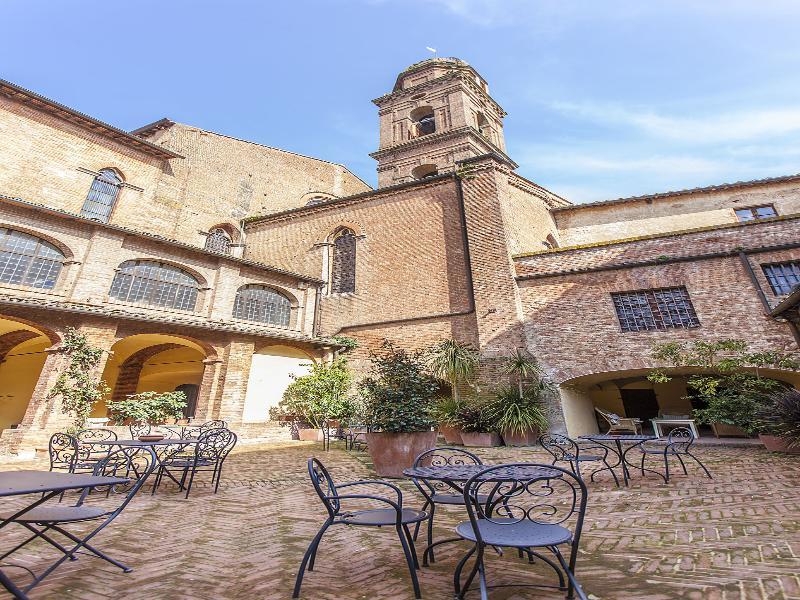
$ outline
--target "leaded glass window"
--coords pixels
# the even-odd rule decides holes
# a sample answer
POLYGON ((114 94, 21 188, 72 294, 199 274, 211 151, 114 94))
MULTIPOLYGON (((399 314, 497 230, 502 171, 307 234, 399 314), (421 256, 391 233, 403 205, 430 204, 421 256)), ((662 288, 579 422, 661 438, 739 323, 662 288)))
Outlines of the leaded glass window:
POLYGON ((225 230, 221 228, 213 228, 206 238, 205 249, 211 251, 226 254, 230 254, 231 238, 225 230))
POLYGON ((331 294, 346 293, 351 293, 355 292, 356 246, 356 237, 353 231, 349 229, 343 229, 335 238, 333 242, 331 277, 331 294))
POLYGON ((199 286, 197 279, 187 272, 175 266, 154 261, 140 260, 131 260, 121 264, 114 278, 109 295, 113 298, 128 302, 191 311, 195 310, 199 286))
POLYGON ((763 271, 775 295, 783 295, 791 293, 794 288, 800 283, 800 262, 787 262, 772 264, 762 266, 763 271))
POLYGON ((234 318, 265 323, 282 327, 289 327, 291 311, 291 304, 288 298, 273 289, 258 285, 250 285, 239 289, 236 296, 233 312, 234 318))
POLYGON ((674 328, 688 328, 699 327, 700 323, 689 297, 687 290, 683 287, 675 287, 629 292, 611 293, 618 318, 623 332, 650 330, 664 330, 674 328))
POLYGON ((102 169, 95 178, 92 184, 80 214, 84 217, 107 223, 109 219, 118 195, 122 180, 113 169, 102 169))
POLYGON ((65 258, 62 252, 55 246, 35 236, 22 232, 5 228, 0 228, 0 282, 42 289, 50 289, 54 288, 62 267, 65 258))

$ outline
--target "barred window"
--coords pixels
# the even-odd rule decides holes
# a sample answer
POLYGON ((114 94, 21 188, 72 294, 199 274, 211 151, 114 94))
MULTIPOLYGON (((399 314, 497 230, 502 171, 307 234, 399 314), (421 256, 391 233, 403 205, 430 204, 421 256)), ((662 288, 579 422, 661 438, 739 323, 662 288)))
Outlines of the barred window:
POLYGON ((65 258, 62 252, 55 246, 39 238, 29 234, 5 228, 0 228, 0 282, 42 289, 50 289, 54 288, 65 258))
POLYGON ((249 285, 239 289, 236 295, 233 313, 234 318, 265 323, 282 327, 288 327, 290 322, 291 304, 288 298, 272 289, 264 286, 256 285, 249 285))
POLYGON ((113 298, 128 302, 191 311, 195 310, 198 292, 200 285, 196 278, 187 272, 174 266, 154 261, 133 260, 122 263, 114 277, 109 295, 113 298))
POLYGON ((331 294, 355 292, 356 246, 356 237, 353 231, 349 229, 342 229, 335 237, 333 243, 333 252, 331 274, 331 294))
POLYGON ((117 198, 122 181, 118 174, 112 169, 102 169, 95 178, 92 184, 80 214, 81 216, 107 223, 109 221, 112 210, 117 198))
POLYGON ((740 222, 744 222, 754 220, 764 219, 777 216, 777 213, 775 209, 772 205, 763 205, 765 206, 760 206, 737 209, 735 211, 737 217, 740 222))
POLYGON ((206 238, 205 249, 207 250, 224 254, 230 254, 231 238, 225 230, 221 228, 213 228, 206 238))
POLYGON ((650 330, 664 330, 674 328, 688 328, 699 327, 700 323, 685 287, 674 287, 630 292, 620 292, 611 294, 620 324, 623 332, 650 330))
POLYGON ((763 271, 775 295, 783 295, 791 293, 794 288, 800 283, 800 262, 786 262, 781 263, 762 265, 763 271))

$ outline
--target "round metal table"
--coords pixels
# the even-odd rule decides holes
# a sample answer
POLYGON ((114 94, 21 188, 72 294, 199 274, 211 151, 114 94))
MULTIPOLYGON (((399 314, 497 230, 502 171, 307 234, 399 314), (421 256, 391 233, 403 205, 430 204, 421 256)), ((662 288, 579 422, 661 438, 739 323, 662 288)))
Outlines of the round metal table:
MULTIPOLYGON (((592 472, 592 475, 605 470, 612 470, 618 466, 622 466, 624 484, 628 487, 630 476, 628 466, 639 468, 635 465, 627 461, 627 453, 645 443, 645 442, 658 439, 654 436, 648 435, 620 435, 598 434, 580 435, 578 439, 592 441, 607 449, 617 456, 617 462, 609 467, 603 467, 592 472), (631 443, 627 448, 623 448, 623 443, 631 443)), ((658 475, 666 481, 665 476, 657 471, 645 468, 644 470, 658 475)))

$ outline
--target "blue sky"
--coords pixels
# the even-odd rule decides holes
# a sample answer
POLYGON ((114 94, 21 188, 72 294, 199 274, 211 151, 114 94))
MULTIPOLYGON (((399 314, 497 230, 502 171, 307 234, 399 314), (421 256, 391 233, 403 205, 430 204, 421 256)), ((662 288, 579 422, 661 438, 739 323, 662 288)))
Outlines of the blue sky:
POLYGON ((377 109, 369 100, 390 91, 398 71, 430 55, 424 47, 437 47, 441 56, 457 56, 473 64, 488 81, 493 95, 509 114, 504 125, 509 155, 521 165, 517 172, 576 202, 597 200, 800 172, 800 2, 792 0, 593 1, 559 0, 304 0, 268 1, 139 0, 132 2, 6 0, 3 4, 4 37, 0 76, 124 129, 133 129, 164 116, 203 128, 347 165, 370 184, 375 185, 375 162, 366 155, 377 148, 377 109))

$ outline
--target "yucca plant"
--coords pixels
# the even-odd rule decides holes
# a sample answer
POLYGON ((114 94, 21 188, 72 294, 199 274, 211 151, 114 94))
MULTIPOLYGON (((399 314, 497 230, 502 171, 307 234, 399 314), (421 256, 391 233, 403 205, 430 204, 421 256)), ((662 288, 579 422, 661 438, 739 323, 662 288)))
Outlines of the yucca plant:
POLYGON ((435 402, 431 410, 431 414, 438 424, 443 426, 456 427, 460 426, 460 420, 459 416, 464 404, 463 400, 456 398, 452 397, 441 397, 435 402))
POLYGON ((479 355, 476 349, 471 345, 458 342, 449 338, 437 344, 427 351, 427 367, 433 376, 447 382, 451 387, 453 399, 458 403, 459 397, 458 388, 460 384, 469 384, 476 375, 479 364, 479 355))
POLYGON ((549 424, 541 396, 542 388, 538 386, 527 388, 521 395, 517 388, 506 386, 498 389, 495 393, 495 397, 488 407, 488 411, 498 430, 519 435, 523 435, 532 431, 545 431, 549 424))
POLYGON ((759 407, 756 414, 756 426, 762 432, 782 438, 786 441, 788 448, 800 448, 800 392, 796 389, 788 389, 770 397, 768 401, 759 407))
POLYGON ((519 398, 524 397, 524 382, 531 381, 538 385, 544 380, 544 374, 535 357, 530 354, 524 349, 517 348, 511 356, 507 358, 502 369, 506 374, 510 375, 517 388, 519 398))

